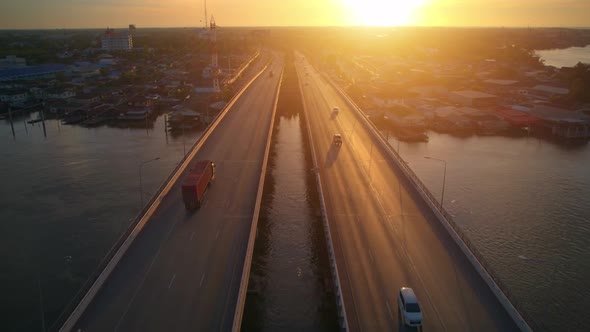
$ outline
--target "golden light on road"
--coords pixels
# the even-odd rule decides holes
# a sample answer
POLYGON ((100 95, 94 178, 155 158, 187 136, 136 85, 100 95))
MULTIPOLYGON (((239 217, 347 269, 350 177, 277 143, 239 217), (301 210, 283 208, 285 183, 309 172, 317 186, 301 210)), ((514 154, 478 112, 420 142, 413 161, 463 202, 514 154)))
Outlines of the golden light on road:
POLYGON ((419 8, 425 5, 427 0, 342 0, 349 10, 355 21, 354 24, 373 26, 391 26, 408 25, 417 24, 413 20, 415 11, 419 8))

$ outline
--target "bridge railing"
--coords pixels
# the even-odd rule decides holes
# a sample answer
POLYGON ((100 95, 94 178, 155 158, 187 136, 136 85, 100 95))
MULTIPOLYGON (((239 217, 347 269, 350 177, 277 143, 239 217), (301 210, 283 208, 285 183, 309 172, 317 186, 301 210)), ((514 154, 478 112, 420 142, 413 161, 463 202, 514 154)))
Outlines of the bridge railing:
POLYGON ((357 111, 356 112, 380 139, 386 146, 390 155, 394 156, 396 164, 414 185, 421 190, 430 201, 432 206, 447 222, 477 260, 481 266, 490 277, 510 303, 516 310, 524 322, 515 321, 522 330, 529 330, 538 328, 531 316, 525 311, 522 305, 501 279, 496 274, 486 259, 472 242, 469 238, 453 219, 452 215, 442 207, 440 203, 427 187, 413 171, 395 149, 391 145, 387 139, 381 132, 365 114, 361 109, 328 75, 323 75, 357 111))
MULTIPOLYGON (((205 133, 215 126, 218 118, 225 113, 226 109, 230 107, 236 98, 240 95, 242 90, 250 83, 247 79, 241 82, 241 88, 228 103, 224 109, 219 112, 205 128, 202 135, 200 135, 170 174, 139 212, 125 230, 119 237, 79 289, 74 296, 68 303, 54 322, 50 326, 49 331, 53 331, 57 330, 63 325, 92 287, 106 267, 131 234, 135 228, 151 207, 185 163, 188 158, 192 158, 192 152, 206 137, 205 133)), ((266 70, 265 66, 261 71, 266 70)))

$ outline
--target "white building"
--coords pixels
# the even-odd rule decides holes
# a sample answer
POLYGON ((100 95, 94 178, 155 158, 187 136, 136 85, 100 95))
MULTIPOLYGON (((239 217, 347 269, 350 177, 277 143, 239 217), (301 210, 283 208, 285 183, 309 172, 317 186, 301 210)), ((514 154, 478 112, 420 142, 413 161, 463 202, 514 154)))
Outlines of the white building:
POLYGON ((131 30, 125 33, 117 33, 112 29, 107 28, 105 32, 102 37, 102 49, 107 51, 118 50, 132 50, 133 46, 131 30))

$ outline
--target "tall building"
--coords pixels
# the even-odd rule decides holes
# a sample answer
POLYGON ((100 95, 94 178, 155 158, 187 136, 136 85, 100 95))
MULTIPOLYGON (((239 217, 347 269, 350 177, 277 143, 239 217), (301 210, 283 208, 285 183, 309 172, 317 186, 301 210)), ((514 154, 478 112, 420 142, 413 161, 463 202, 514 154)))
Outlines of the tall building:
POLYGON ((133 47, 132 32, 135 28, 131 29, 131 25, 127 33, 118 33, 114 31, 114 29, 107 28, 102 37, 102 49, 107 51, 118 50, 131 50, 133 47))

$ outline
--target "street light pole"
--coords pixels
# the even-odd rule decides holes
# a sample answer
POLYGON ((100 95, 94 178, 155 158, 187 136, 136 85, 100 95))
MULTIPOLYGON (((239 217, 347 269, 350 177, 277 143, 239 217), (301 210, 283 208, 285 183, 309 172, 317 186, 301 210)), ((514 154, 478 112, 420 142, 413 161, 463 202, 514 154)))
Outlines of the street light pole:
POLYGON ((139 182, 140 200, 141 204, 140 209, 142 209, 144 205, 143 200, 142 180, 141 170, 143 165, 153 161, 156 161, 160 159, 160 157, 158 157, 145 161, 141 162, 139 166, 139 182))
POLYGON ((39 275, 38 271, 36 276, 37 278, 37 283, 39 295, 39 301, 40 305, 41 317, 42 331, 45 332, 46 332, 45 316, 45 312, 43 302, 42 290, 39 275))
POLYGON ((444 160, 436 158, 426 156, 423 158, 437 161, 445 163, 444 164, 444 168, 443 179, 442 192, 440 206, 442 211, 444 199, 445 186, 446 182, 446 174, 447 162, 444 160))

